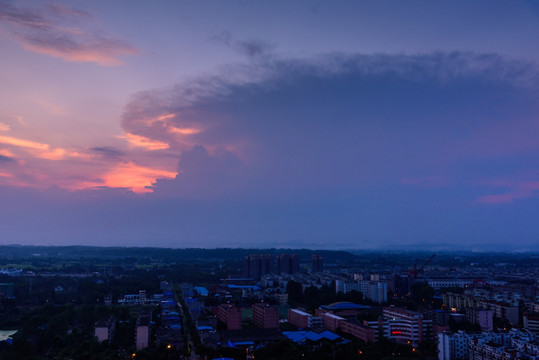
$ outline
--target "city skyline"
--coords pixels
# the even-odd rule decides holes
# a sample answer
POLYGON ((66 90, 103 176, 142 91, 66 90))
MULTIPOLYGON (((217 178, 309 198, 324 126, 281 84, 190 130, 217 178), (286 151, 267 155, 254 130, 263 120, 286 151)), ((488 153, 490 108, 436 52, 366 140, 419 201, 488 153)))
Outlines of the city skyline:
POLYGON ((192 247, 314 248, 329 249, 423 249, 494 251, 537 251, 539 231, 534 218, 539 206, 539 174, 538 63, 539 5, 531 1, 499 2, 490 1, 349 3, 299 2, 165 2, 155 3, 60 1, 0 1, 0 45, 3 50, 0 71, 0 224, 3 244, 192 247))

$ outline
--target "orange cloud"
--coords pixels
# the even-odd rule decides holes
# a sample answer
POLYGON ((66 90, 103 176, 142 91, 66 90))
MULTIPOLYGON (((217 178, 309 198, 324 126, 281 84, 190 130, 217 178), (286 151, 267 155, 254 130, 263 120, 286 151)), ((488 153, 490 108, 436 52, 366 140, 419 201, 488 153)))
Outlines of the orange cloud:
POLYGON ((150 126, 154 124, 154 123, 161 122, 166 123, 166 121, 171 119, 175 117, 177 115, 174 113, 168 113, 170 114, 166 114, 158 116, 159 117, 145 118, 139 119, 138 122, 142 123, 148 126, 150 126))
POLYGON ((144 193, 153 191, 149 188, 159 178, 174 178, 177 174, 176 172, 145 167, 137 165, 132 162, 118 164, 113 170, 106 174, 103 179, 104 183, 100 185, 116 188, 128 188, 137 193, 144 193))
POLYGON ((41 151, 36 151, 32 152, 34 156, 35 156, 42 159, 51 160, 60 160, 66 157, 67 153, 68 154, 66 150, 61 148, 57 148, 53 150, 41 151))
MULTIPOLYGON (((0 143, 28 149, 28 151, 33 157, 49 160, 61 160, 70 157, 77 158, 88 161, 94 159, 91 155, 69 150, 62 148, 57 148, 51 149, 50 145, 18 138, 6 136, 0 136, 0 143)), ((0 149, 0 155, 13 157, 13 153, 6 149, 0 149)))
POLYGON ((49 149, 49 145, 32 141, 6 136, 0 136, 0 143, 26 148, 38 150, 47 150, 49 149))
POLYGON ((0 131, 6 131, 4 132, 10 131, 10 126, 6 124, 0 122, 0 131))
POLYGON ((168 143, 150 139, 145 137, 129 133, 125 133, 127 134, 123 137, 119 137, 126 139, 131 145, 135 146, 142 147, 148 150, 162 150, 167 149, 170 147, 168 143))
POLYGON ((82 160, 89 161, 94 160, 94 156, 90 154, 87 154, 74 151, 75 152, 71 152, 68 154, 70 157, 82 159, 82 160))
POLYGON ((170 126, 168 128, 167 126, 167 131, 171 133, 183 135, 191 135, 199 133, 203 131, 201 129, 193 128, 181 128, 170 126))

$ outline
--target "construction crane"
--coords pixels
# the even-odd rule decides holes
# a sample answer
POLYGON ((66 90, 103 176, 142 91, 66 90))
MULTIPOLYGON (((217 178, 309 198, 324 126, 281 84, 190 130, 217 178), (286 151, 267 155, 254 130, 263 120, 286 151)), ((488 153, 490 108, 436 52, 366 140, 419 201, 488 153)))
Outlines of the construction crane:
POLYGON ((409 275, 412 275, 414 279, 416 279, 419 273, 422 272, 426 265, 428 265, 436 255, 437 254, 434 254, 430 256, 428 260, 426 260, 422 266, 418 269, 417 266, 417 260, 412 269, 409 270, 409 275))

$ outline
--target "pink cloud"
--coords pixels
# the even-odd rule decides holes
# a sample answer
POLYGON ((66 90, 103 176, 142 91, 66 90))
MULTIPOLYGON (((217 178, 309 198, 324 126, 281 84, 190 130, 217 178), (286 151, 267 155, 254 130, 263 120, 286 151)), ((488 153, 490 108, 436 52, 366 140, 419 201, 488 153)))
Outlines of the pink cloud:
POLYGON ((532 197, 537 195, 536 191, 539 190, 539 182, 528 181, 524 182, 517 182, 499 181, 495 183, 499 186, 507 187, 508 186, 512 188, 509 192, 501 194, 495 194, 482 196, 476 199, 476 202, 481 203, 490 204, 511 203, 516 200, 521 199, 532 197))
POLYGON ((476 202, 481 203, 492 204, 507 203, 511 203, 516 199, 521 198, 515 194, 509 193, 506 194, 502 194, 490 195, 483 196, 476 199, 476 202))
POLYGON ((121 56, 137 54, 138 50, 124 40, 97 34, 103 34, 102 30, 86 29, 82 28, 88 26, 87 19, 92 18, 90 14, 81 10, 68 8, 62 5, 51 5, 45 10, 39 10, 16 7, 10 4, 0 3, 0 26, 13 36, 26 50, 72 62, 93 62, 103 66, 122 65, 121 56), (77 26, 71 26, 73 22, 77 26))
MULTIPOLYGON (((4 164, 0 174, 0 185, 19 187, 28 187, 45 189, 54 186, 69 190, 80 190, 106 187, 127 189, 136 193, 145 193, 153 191, 152 186, 159 179, 171 179, 177 175, 177 159, 167 157, 167 161, 162 161, 146 155, 156 150, 148 145, 124 151, 109 147, 96 147, 92 148, 76 147, 62 148, 20 137, 8 136, 0 136, 0 158, 4 164)), ((127 141, 123 147, 128 146, 127 141)))

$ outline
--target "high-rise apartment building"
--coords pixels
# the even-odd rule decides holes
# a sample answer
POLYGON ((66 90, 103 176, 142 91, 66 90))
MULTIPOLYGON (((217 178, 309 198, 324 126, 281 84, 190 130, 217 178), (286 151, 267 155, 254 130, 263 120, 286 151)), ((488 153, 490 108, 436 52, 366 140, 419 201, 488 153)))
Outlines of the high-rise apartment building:
POLYGON ((298 255, 294 254, 282 254, 277 257, 278 274, 294 274, 300 272, 300 259, 298 255))
POLYGON ((323 260, 324 260, 322 256, 317 254, 313 254, 311 260, 311 269, 312 273, 324 272, 323 271, 323 260))
POLYGON ((273 272, 273 264, 274 256, 270 254, 251 254, 245 257, 246 263, 246 274, 248 278, 259 279, 264 275, 269 274, 273 272))

